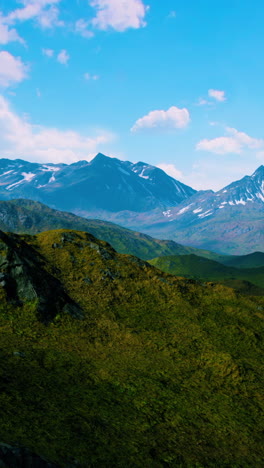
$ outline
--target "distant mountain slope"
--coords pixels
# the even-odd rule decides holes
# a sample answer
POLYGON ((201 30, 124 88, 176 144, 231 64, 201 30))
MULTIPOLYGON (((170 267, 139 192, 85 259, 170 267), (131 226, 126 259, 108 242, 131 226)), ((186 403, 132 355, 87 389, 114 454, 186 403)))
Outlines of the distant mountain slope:
POLYGON ((227 281, 229 286, 236 288, 237 285, 240 292, 243 292, 242 283, 244 281, 245 292, 251 294, 264 295, 264 267, 254 268, 236 268, 224 265, 215 261, 190 254, 192 255, 170 256, 160 257, 149 261, 149 263, 165 272, 175 275, 207 281, 217 281, 223 283, 227 281), (249 284, 246 283, 250 283, 256 287, 251 289, 249 284))
POLYGON ((264 253, 262 252, 254 252, 254 253, 242 256, 226 256, 220 257, 216 260, 228 266, 232 266, 238 268, 255 268, 259 267, 264 266, 264 253))
POLYGON ((142 231, 157 237, 166 237, 181 243, 199 248, 213 250, 220 253, 236 255, 247 254, 257 251, 264 251, 264 166, 260 166, 251 177, 247 176, 241 180, 233 183, 216 193, 209 191, 196 193, 187 201, 172 209, 165 215, 169 217, 169 224, 160 219, 153 223, 142 227, 142 231))
POLYGON ((162 210, 169 206, 175 206, 195 193, 193 189, 175 180, 160 169, 141 162, 136 164, 119 160, 115 158, 111 158, 99 153, 91 162, 81 161, 70 165, 62 164, 40 164, 17 160, 12 161, 5 159, 0 160, 0 195, 1 199, 22 198, 27 198, 43 202, 55 208, 78 212, 83 211, 88 215, 94 212, 101 213, 113 213, 125 210, 129 211, 142 212, 158 208, 162 210))
POLYGON ((0 201, 0 229, 4 231, 33 234, 49 230, 64 228, 65 229, 75 229, 89 232, 100 239, 111 243, 118 252, 135 255, 146 260, 162 255, 179 255, 193 253, 210 258, 218 259, 218 255, 211 252, 183 246, 172 241, 161 240, 155 239, 147 235, 127 229, 112 223, 100 220, 86 219, 82 218, 70 213, 54 210, 43 204, 29 200, 20 199, 8 201, 0 201))
POLYGON ((246 255, 258 251, 264 251, 264 232, 263 228, 264 218, 264 207, 260 205, 257 207, 253 205, 249 207, 241 206, 238 207, 232 206, 227 207, 225 212, 222 210, 213 216, 200 221, 194 219, 192 213, 189 220, 186 215, 183 219, 179 218, 169 224, 167 223, 153 224, 150 226, 142 226, 142 232, 157 238, 166 238, 174 240, 185 245, 191 245, 197 248, 212 250, 220 254, 229 255, 246 255))
MULTIPOLYGON (((264 426, 263 399, 264 377, 264 298, 242 297, 227 287, 177 278, 163 272, 135 257, 119 254, 108 244, 87 233, 69 230, 58 230, 31 236, 0 233, 0 369, 1 381, 0 404, 0 439, 6 453, 4 442, 10 446, 27 447, 25 463, 32 466, 45 466, 42 459, 58 464, 60 468, 117 467, 191 467, 238 467, 249 468, 262 466, 264 457, 263 434, 264 426), (50 297, 53 292, 55 300, 62 300, 61 307, 50 314, 50 297), (40 273, 47 277, 47 284, 37 284, 40 273), (75 304, 82 314, 74 314, 67 306, 75 304), (28 283, 21 288, 25 270, 28 283), (40 315, 39 302, 44 306, 40 315)), ((8 466, 14 468, 14 458, 8 459, 8 466)))

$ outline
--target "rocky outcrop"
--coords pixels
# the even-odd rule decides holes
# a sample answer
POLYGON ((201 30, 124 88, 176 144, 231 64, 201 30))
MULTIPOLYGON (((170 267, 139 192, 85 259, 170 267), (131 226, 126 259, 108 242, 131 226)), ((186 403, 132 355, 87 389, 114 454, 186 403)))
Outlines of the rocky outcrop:
POLYGON ((37 302, 37 308, 40 318, 44 322, 49 322, 58 314, 64 313, 69 314, 77 318, 82 318, 82 312, 79 306, 68 296, 59 280, 46 271, 45 266, 45 261, 35 249, 22 240, 19 236, 12 234, 6 234, 0 230, 0 285, 5 289, 8 300, 14 303, 21 304, 28 301, 37 302))
POLYGON ((59 465, 56 465, 47 461, 43 458, 37 455, 32 453, 27 449, 23 447, 12 446, 4 443, 0 443, 0 468, 59 468, 59 465))

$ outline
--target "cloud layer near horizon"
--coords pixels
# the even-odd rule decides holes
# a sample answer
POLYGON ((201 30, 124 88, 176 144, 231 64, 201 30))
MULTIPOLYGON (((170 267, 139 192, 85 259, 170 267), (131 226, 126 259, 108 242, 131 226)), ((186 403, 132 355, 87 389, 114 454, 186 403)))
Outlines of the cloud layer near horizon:
POLYGON ((36 126, 30 123, 24 118, 22 118, 11 109, 9 103, 4 97, 0 95, 0 146, 1 156, 7 157, 11 159, 24 158, 28 160, 40 162, 52 162, 57 163, 62 162, 71 163, 83 159, 90 160, 104 144, 109 143, 114 140, 115 136, 111 133, 106 131, 97 132, 94 136, 87 136, 71 130, 63 131, 53 128, 49 128, 41 126, 36 126))
POLYGON ((245 133, 239 131, 234 128, 226 127, 227 136, 218 137, 213 139, 204 139, 197 143, 196 148, 198 150, 206 151, 222 155, 232 153, 237 154, 241 154, 243 150, 248 149, 258 149, 264 147, 264 140, 251 137, 245 133))

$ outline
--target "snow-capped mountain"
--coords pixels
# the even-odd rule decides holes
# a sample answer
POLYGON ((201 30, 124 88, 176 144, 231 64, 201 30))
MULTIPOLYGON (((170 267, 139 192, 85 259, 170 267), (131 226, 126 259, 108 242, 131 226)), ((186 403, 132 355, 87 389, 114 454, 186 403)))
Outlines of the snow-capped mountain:
POLYGON ((46 203, 51 206, 61 209, 77 212, 87 215, 104 213, 107 219, 107 213, 114 213, 122 211, 144 212, 158 208, 162 211, 168 207, 177 205, 194 194, 195 190, 175 180, 160 169, 141 162, 136 164, 119 160, 114 158, 110 158, 99 153, 91 162, 83 161, 69 165, 63 164, 40 164, 17 160, 13 161, 5 159, 0 160, 0 197, 5 200, 13 198, 29 198, 46 203))
POLYGON ((164 217, 170 218, 170 221, 177 220, 189 224, 196 223, 207 218, 218 216, 221 210, 225 210, 221 214, 226 213, 231 206, 246 206, 245 210, 257 209, 262 210, 264 209, 264 166, 260 166, 251 176, 246 176, 240 180, 234 182, 217 192, 209 191, 201 191, 197 192, 189 199, 176 207, 171 209, 167 212, 163 213, 164 217))

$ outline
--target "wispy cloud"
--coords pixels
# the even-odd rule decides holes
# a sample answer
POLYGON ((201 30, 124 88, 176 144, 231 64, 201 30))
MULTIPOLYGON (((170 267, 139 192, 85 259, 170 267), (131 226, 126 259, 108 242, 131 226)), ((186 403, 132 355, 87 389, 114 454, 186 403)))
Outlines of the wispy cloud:
POLYGON ((137 120, 131 129, 132 132, 135 132, 139 130, 148 128, 149 129, 154 128, 169 129, 173 129, 184 128, 189 124, 190 120, 190 116, 189 111, 185 108, 181 109, 175 106, 173 106, 166 111, 164 110, 155 110, 150 112, 145 116, 137 120))
POLYGON ((43 29, 52 27, 57 26, 62 26, 63 22, 59 20, 59 10, 56 4, 60 3, 60 0, 20 0, 24 7, 18 8, 10 12, 5 19, 8 24, 13 24, 17 22, 22 22, 34 19, 36 19, 39 24, 43 29))
POLYGON ((122 32, 130 28, 137 29, 146 26, 145 16, 149 7, 144 4, 141 0, 90 0, 90 5, 97 10, 96 16, 92 20, 92 24, 95 28, 103 30, 112 29, 122 32))
POLYGON ((75 22, 75 32, 81 36, 88 39, 92 38, 94 35, 94 33, 89 29, 90 27, 90 22, 85 20, 82 18, 75 22))
POLYGON ((95 81, 99 80, 100 76, 99 78, 99 75, 87 73, 84 74, 84 79, 87 81, 91 81, 89 80, 95 81))
POLYGON ((42 51, 43 55, 44 55, 51 58, 52 57, 54 56, 54 51, 53 49, 49 49, 43 48, 42 51))
POLYGON ((11 42, 17 42, 24 43, 24 41, 19 35, 15 29, 13 28, 10 29, 9 25, 5 24, 5 20, 1 14, 0 12, 0 44, 5 45, 11 42))
POLYGON ((15 57, 7 51, 0 51, 0 86, 5 87, 18 83, 24 80, 27 76, 28 67, 23 63, 20 57, 15 57))
POLYGON ((251 137, 245 133, 239 131, 234 128, 226 127, 226 132, 228 136, 223 136, 212 139, 204 139, 197 143, 196 148, 198 150, 206 151, 222 155, 231 153, 238 154, 242 153, 246 149, 256 149, 260 148, 264 146, 264 140, 251 137))
POLYGON ((64 49, 60 51, 57 56, 57 60, 60 64, 67 65, 68 61, 69 61, 70 57, 68 53, 65 49, 64 49))
POLYGON ((208 97, 204 98, 205 97, 201 97, 199 98, 197 103, 195 104, 198 106, 212 106, 215 102, 215 101, 219 102, 223 102, 227 100, 225 91, 221 90, 209 89, 208 92, 208 97))
POLYGON ((223 102, 226 101, 227 97, 226 99, 225 91, 221 90, 209 89, 208 92, 208 96, 214 99, 219 102, 223 102))
POLYGON ((206 99, 205 99, 201 97, 197 100, 199 101, 195 104, 198 106, 200 106, 211 105, 212 103, 206 99))
POLYGON ((24 118, 21 117, 11 109, 9 103, 4 97, 0 95, 0 147, 1 155, 13 159, 19 157, 26 157, 30 160, 44 162, 66 162, 70 163, 83 159, 90 159, 94 154, 100 150, 102 146, 114 140, 115 135, 110 132, 104 131, 96 132, 95 136, 87 136, 71 130, 64 131, 54 128, 50 128, 34 125, 24 118))

